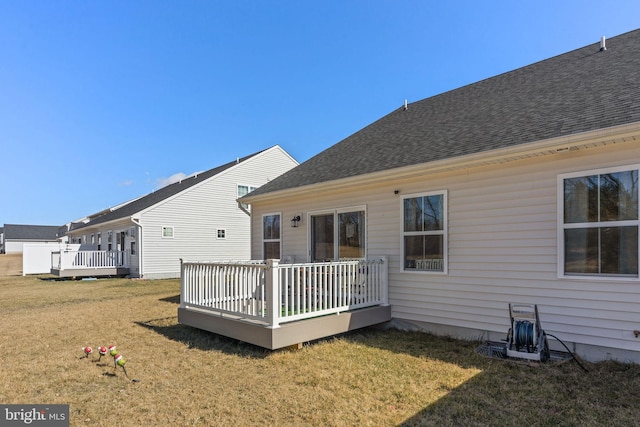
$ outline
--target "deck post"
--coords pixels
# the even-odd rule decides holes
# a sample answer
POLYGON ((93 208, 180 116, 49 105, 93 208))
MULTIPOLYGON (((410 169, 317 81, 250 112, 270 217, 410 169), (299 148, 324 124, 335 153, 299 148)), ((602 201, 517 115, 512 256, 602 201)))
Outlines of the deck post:
POLYGON ((280 327, 279 322, 280 313, 278 285, 279 283, 279 260, 275 259, 269 259, 267 262, 267 266, 265 276, 266 297, 267 309, 267 321, 269 325, 268 328, 274 329, 280 327))
POLYGON ((388 274, 388 260, 387 256, 381 256, 382 264, 382 270, 381 274, 383 282, 382 291, 382 305, 387 306, 389 305, 388 296, 389 279, 388 274))
POLYGON ((185 295, 186 289, 185 282, 186 284, 185 277, 185 268, 184 263, 182 258, 179 259, 180 263, 180 279, 181 283, 180 302, 180 307, 184 307, 185 295))

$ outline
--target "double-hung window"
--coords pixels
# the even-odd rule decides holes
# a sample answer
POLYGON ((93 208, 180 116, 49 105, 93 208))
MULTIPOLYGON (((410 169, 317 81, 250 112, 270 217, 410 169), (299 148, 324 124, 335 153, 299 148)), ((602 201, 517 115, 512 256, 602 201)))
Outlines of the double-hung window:
POLYGON ((281 214, 268 214, 263 216, 263 259, 281 259, 281 214))
POLYGON ((435 192, 413 195, 408 195, 402 198, 403 221, 402 226, 402 267, 403 271, 437 272, 446 274, 447 268, 447 195, 446 191, 435 192))
POLYGON ((638 277, 638 247, 639 207, 638 166, 560 175, 559 180, 559 251, 559 276, 585 276, 638 277))
MULTIPOLYGON (((257 187, 246 185, 238 185, 237 188, 237 198, 240 198, 248 194, 256 189, 257 187)), ((249 205, 245 203, 239 203, 240 207, 245 210, 249 210, 249 205)))

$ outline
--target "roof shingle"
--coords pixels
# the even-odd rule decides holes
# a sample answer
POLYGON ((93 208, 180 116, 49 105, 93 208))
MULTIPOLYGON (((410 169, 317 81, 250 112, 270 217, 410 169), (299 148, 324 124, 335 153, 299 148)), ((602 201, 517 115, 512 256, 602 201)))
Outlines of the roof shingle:
POLYGON ((122 205, 118 208, 113 210, 105 210, 103 214, 97 215, 87 223, 75 223, 71 225, 71 230, 74 230, 107 222, 121 219, 129 217, 160 202, 216 175, 267 150, 260 151, 209 170, 187 178, 159 189, 149 194, 122 205))
POLYGON ((406 111, 402 106, 253 192, 252 196, 402 167, 425 163, 610 127, 640 121, 640 29, 607 40, 607 49, 602 51, 597 43, 410 104, 406 111))
POLYGON ((24 240, 47 241, 56 241, 59 228, 59 226, 31 225, 12 224, 4 224, 4 236, 5 240, 24 240))

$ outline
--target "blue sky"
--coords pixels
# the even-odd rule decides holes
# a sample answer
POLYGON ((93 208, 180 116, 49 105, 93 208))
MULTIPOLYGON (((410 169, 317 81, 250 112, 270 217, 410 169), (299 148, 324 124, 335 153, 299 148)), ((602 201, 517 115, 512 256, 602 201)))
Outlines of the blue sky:
POLYGON ((635 29, 640 13, 639 1, 489 1, 272 1, 22 1, 0 0, 0 223, 60 225, 152 191, 174 175, 203 171, 278 143, 301 163, 403 104, 405 98, 412 102, 523 66, 635 29))

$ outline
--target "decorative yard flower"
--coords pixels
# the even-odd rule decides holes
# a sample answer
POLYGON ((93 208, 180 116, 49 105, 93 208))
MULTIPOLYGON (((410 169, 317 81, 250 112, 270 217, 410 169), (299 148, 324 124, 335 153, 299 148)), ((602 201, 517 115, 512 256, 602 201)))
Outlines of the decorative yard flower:
POLYGON ((125 368, 126 361, 121 354, 117 354, 114 359, 114 360, 118 366, 122 367, 123 371, 125 374, 125 376, 133 382, 137 382, 140 380, 129 378, 129 377, 125 368))
POLYGON ((93 351, 92 347, 88 346, 84 347, 82 349, 85 355, 85 358, 88 358, 89 356, 93 351))
POLYGON ((109 349, 109 353, 114 359, 114 367, 116 367, 116 363, 115 359, 117 355, 116 345, 112 345, 107 349, 109 349))
POLYGON ((99 358, 98 361, 100 361, 102 356, 106 355, 108 350, 107 349, 105 346, 100 346, 98 349, 99 354, 99 358))

